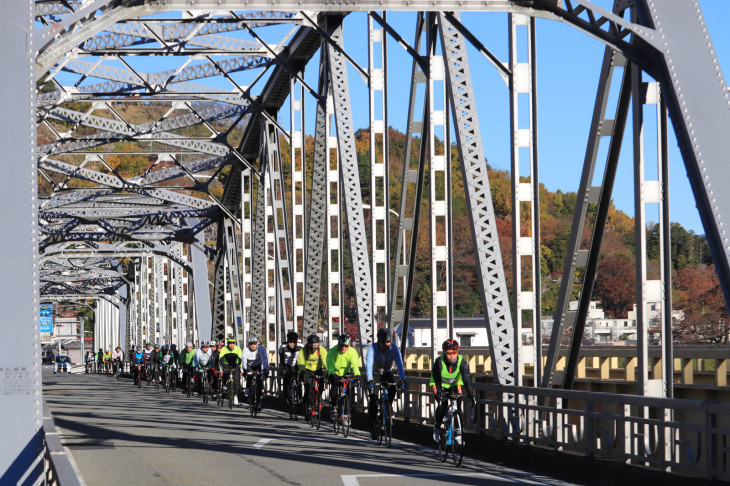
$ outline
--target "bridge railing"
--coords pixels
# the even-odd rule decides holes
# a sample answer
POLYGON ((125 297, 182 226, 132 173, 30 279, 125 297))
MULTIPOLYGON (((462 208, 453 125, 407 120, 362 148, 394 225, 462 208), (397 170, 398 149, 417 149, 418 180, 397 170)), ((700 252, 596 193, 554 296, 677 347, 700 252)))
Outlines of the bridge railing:
POLYGON ((80 486, 83 484, 64 449, 59 436, 52 414, 44 402, 43 410, 44 414, 43 421, 43 437, 44 455, 43 459, 44 477, 43 484, 47 486, 80 486))
MULTIPOLYGON (((684 385, 697 385, 727 387, 730 370, 730 346, 687 346, 673 347, 673 356, 674 383, 684 385)), ((613 380, 635 382, 638 363, 635 346, 585 346, 581 348, 576 373, 576 379, 613 380)), ((472 372, 489 374, 493 373, 489 347, 462 347, 459 352, 467 359, 472 372)), ((431 372, 431 348, 407 348, 404 358, 405 369, 416 372, 431 372)), ((649 346, 649 378, 660 378, 663 368, 660 346, 649 346)), ((523 376, 531 379, 534 374, 534 363, 524 363, 523 368, 523 376)), ((567 352, 565 347, 556 364, 556 369, 561 371, 565 367, 567 352)))
MULTIPOLYGON (((465 410, 466 428, 496 438, 583 456, 617 460, 642 467, 716 480, 730 481, 730 404, 602 393, 506 386, 476 383, 477 407, 465 410)), ((432 423, 435 409, 426 378, 409 380, 410 389, 399 396, 394 408, 397 415, 418 423, 432 423)))
MULTIPOLYGON (((465 429, 501 440, 594 458, 615 460, 638 467, 695 477, 730 482, 730 403, 658 398, 620 394, 496 385, 487 383, 474 383, 477 401, 476 408, 465 407, 465 429)), ((395 416, 419 425, 432 424, 435 407, 427 378, 408 377, 408 390, 398 394, 393 406, 395 416)), ((278 371, 273 368, 267 388, 272 394, 280 389, 278 371)), ((355 397, 356 405, 366 408, 368 399, 364 387, 360 387, 355 397)))

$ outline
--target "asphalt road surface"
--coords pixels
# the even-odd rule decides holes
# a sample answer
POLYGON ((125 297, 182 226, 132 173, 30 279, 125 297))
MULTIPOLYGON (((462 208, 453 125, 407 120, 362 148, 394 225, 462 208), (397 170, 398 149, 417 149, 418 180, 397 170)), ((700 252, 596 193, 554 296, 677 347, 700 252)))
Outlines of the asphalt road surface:
POLYGON ((115 380, 106 376, 78 374, 52 374, 50 367, 44 366, 43 395, 53 414, 65 445, 71 452, 86 485, 210 485, 225 484, 266 485, 369 486, 386 484, 428 486, 446 484, 477 485, 568 485, 564 482, 465 458, 461 467, 439 462, 433 449, 394 440, 391 449, 379 446, 362 431, 352 430, 350 437, 334 436, 330 422, 324 422, 318 433, 302 420, 290 421, 286 413, 265 408, 256 419, 249 416, 248 407, 220 408, 196 397, 188 399, 180 392, 168 394, 143 385, 142 389, 134 388, 130 379, 115 380))

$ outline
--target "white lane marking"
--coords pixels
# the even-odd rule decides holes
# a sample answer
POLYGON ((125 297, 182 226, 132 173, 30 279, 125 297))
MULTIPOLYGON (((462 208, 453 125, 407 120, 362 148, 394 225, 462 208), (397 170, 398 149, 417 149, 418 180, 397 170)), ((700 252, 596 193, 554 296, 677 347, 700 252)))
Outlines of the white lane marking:
POLYGON ((454 474, 444 473, 419 473, 417 474, 404 474, 400 475, 392 474, 369 474, 347 475, 340 475, 344 486, 359 486, 358 478, 380 478, 415 477, 431 478, 435 477, 452 477, 456 476, 467 477, 475 477, 489 479, 495 479, 499 480, 510 479, 485 473, 458 473, 454 474))
POLYGON ((268 438, 263 438, 265 439, 260 439, 257 443, 253 445, 254 448, 258 448, 259 449, 263 447, 269 442, 273 440, 274 439, 268 438))

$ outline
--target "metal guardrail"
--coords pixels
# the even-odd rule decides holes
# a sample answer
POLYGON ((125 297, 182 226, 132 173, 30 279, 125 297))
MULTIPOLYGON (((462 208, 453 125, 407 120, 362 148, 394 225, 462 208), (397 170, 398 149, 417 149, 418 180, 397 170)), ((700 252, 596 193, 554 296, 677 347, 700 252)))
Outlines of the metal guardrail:
MULTIPOLYGON (((477 401, 476 408, 464 410, 467 430, 502 440, 598 459, 608 459, 643 468, 691 477, 730 482, 730 407, 728 403, 647 397, 631 395, 496 385, 484 383, 474 383, 477 401)), ((421 425, 432 423, 435 406, 427 379, 408 377, 408 390, 398 394, 393 407, 396 416, 421 425)), ((276 368, 272 368, 267 387, 268 394, 276 394, 281 385, 276 368)), ((367 394, 361 385, 356 394, 356 406, 367 407, 367 394)))
POLYGON ((59 437, 59 433, 50 410, 44 402, 43 409, 43 435, 44 455, 43 459, 44 469, 44 475, 43 484, 49 486, 83 486, 84 482, 79 476, 64 448, 59 437))

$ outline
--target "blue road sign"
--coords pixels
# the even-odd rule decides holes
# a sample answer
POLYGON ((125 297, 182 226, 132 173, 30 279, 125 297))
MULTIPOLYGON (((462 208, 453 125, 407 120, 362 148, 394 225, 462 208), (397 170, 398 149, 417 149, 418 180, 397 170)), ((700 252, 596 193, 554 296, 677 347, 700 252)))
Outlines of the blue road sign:
POLYGON ((42 307, 40 310, 40 332, 51 333, 53 330, 53 323, 52 308, 42 307))

